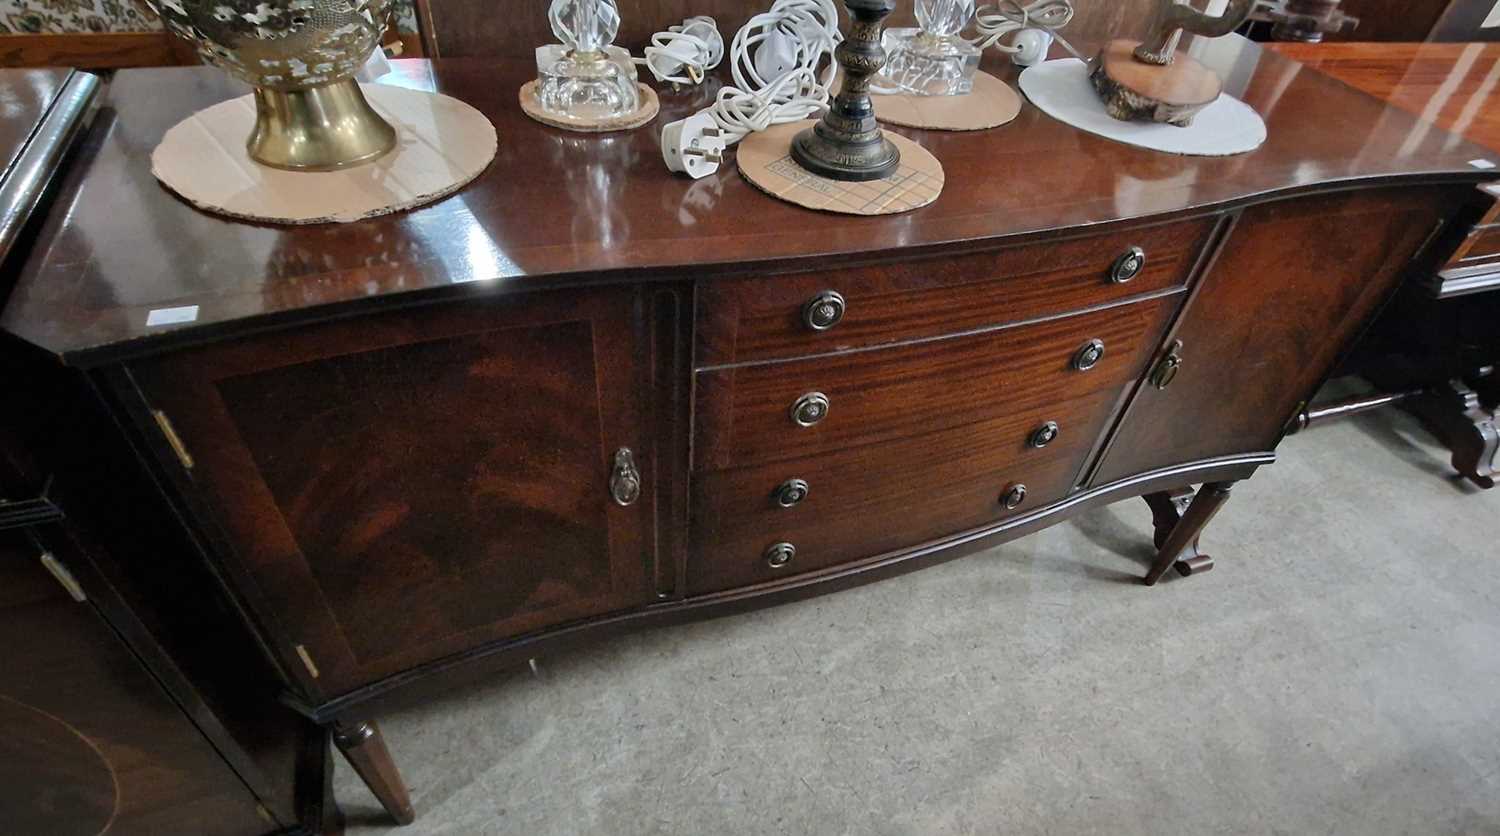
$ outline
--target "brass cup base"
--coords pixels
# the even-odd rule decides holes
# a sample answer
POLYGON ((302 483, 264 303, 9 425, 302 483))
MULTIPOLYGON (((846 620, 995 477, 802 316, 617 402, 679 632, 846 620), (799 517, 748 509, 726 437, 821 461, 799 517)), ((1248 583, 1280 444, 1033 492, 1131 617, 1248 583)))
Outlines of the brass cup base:
POLYGON ((797 134, 791 145, 790 152, 792 159, 803 168, 816 175, 838 181, 854 182, 884 179, 896 171, 900 163, 900 151, 877 128, 872 131, 874 138, 854 139, 836 135, 821 122, 797 134))
POLYGON ((298 171, 330 171, 344 169, 374 160, 392 150, 398 141, 396 129, 372 109, 354 79, 348 79, 323 86, 286 92, 256 87, 254 91, 257 112, 255 127, 246 145, 252 160, 274 168, 298 171))

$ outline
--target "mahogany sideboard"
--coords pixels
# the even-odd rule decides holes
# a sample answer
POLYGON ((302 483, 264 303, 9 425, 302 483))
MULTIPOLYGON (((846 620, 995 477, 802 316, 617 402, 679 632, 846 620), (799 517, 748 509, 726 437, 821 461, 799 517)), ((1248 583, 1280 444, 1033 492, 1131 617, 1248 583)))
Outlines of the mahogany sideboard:
MULTIPOLYGON (((894 575, 1029 533, 1101 504, 1144 495, 1155 515, 1159 555, 1145 581, 1211 566, 1196 540, 1235 482, 1272 462, 1283 431, 1408 271, 1445 257, 1438 245, 1469 192, 1492 174, 1468 165, 1482 151, 1300 65, 1238 40, 1212 53, 1231 90, 1267 117, 1269 142, 1250 155, 1204 159, 1154 154, 1077 132, 1029 108, 1002 130, 965 134, 910 132, 946 165, 948 186, 933 206, 903 216, 860 218, 811 213, 764 197, 729 168, 698 183, 669 177, 659 158, 658 127, 604 136, 571 135, 529 122, 515 102, 530 62, 472 59, 402 62, 388 82, 441 90, 474 104, 497 124, 501 150, 490 170, 459 195, 418 211, 351 224, 288 228, 234 223, 192 210, 153 181, 147 157, 166 129, 189 112, 242 91, 211 69, 122 71, 0 320, 2 329, 77 370, 131 434, 139 454, 285 677, 285 701, 323 725, 395 819, 411 821, 414 809, 373 719, 389 700, 416 696, 445 673, 514 663, 611 630, 739 611, 894 575)), ((703 94, 664 95, 664 121, 701 107, 703 94)))

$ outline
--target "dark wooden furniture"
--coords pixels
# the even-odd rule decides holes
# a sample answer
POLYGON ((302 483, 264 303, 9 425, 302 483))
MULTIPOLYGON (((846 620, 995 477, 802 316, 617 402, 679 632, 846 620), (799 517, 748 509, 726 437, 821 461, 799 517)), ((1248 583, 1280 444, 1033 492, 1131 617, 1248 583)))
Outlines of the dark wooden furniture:
MULTIPOLYGON (((1492 488, 1500 461, 1500 373, 1500 238, 1500 188, 1490 183, 1475 190, 1451 232, 1450 258, 1435 268, 1412 277, 1351 360, 1349 371, 1367 377, 1378 389, 1374 396, 1311 409, 1303 423, 1395 402, 1414 414, 1451 449, 1453 468, 1479 487, 1492 488)), ((1500 99, 1491 80, 1500 69, 1500 44, 1376 44, 1276 45, 1277 50, 1486 147, 1474 163, 1500 165, 1500 99)))
MULTIPOLYGON (((1145 577, 1208 567, 1195 542, 1232 485, 1270 462, 1285 428, 1409 267, 1447 257, 1435 248, 1473 186, 1492 175, 1467 165, 1481 150, 1248 42, 1219 56, 1230 89, 1266 115, 1270 140, 1256 153, 1227 159, 1163 156, 1082 134, 1028 108, 1002 132, 910 133, 942 160, 951 176, 939 201, 918 213, 873 219, 817 214, 765 198, 728 169, 699 182, 671 178, 660 163, 657 128, 591 138, 531 124, 514 99, 532 62, 455 59, 400 64, 401 81, 456 94, 491 116, 502 138, 496 163, 463 193, 420 211, 353 224, 287 228, 232 223, 191 209, 153 182, 146 159, 163 132, 186 113, 237 92, 211 70, 123 71, 15 290, 0 327, 80 371, 123 423, 286 678, 284 701, 326 726, 398 821, 414 812, 372 720, 389 700, 418 696, 444 673, 511 664, 614 629, 701 617, 784 601, 916 569, 1046 527, 1100 503, 1149 496, 1163 548, 1145 577), (148 326, 166 308, 188 323, 148 326)), ((700 106, 688 96, 664 96, 665 120, 700 106)))
MULTIPOLYGON (((6 383, 0 406, 0 801, 0 834, 203 834, 209 836, 333 833, 340 823, 328 789, 327 732, 277 703, 276 673, 230 600, 190 546, 115 424, 77 376, 14 339, 0 340, 0 379, 6 383)), ((0 71, 0 97, 6 113, 0 133, 0 301, 35 240, 35 218, 46 213, 51 182, 66 168, 74 141, 87 124, 99 85, 94 77, 65 70, 19 71, 0 71)))

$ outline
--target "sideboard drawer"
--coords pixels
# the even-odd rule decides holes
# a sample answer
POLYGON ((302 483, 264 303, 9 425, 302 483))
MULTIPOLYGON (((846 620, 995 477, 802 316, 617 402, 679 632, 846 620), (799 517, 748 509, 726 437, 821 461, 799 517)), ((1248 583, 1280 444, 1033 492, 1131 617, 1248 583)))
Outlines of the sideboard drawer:
POLYGON ((803 457, 850 447, 921 435, 1113 389, 1139 377, 1183 295, 1178 294, 1042 322, 890 348, 800 360, 699 371, 696 376, 697 430, 694 445, 694 467, 698 470, 720 469, 803 457), (1084 371, 1075 366, 1080 354, 1095 341, 1103 345, 1102 357, 1084 371), (808 410, 794 416, 800 403, 808 410))
POLYGON ((1123 386, 1071 400, 1012 411, 991 420, 922 436, 784 462, 701 474, 694 479, 692 532, 693 556, 688 565, 688 594, 702 594, 818 569, 921 544, 1034 510, 1065 497, 1119 401, 1123 386), (765 550, 782 541, 793 545, 797 552, 788 564, 772 566, 765 550), (1006 508, 1005 496, 1019 485, 1026 491, 1014 508, 1006 508))
POLYGON ((705 283, 700 289, 699 314, 712 324, 704 333, 698 355, 699 367, 810 355, 945 335, 1074 311, 1185 284, 1212 228, 1212 220, 1202 219, 995 251, 779 277, 774 281, 749 279, 705 283), (1133 277, 1126 261, 1135 247, 1143 256, 1133 277))

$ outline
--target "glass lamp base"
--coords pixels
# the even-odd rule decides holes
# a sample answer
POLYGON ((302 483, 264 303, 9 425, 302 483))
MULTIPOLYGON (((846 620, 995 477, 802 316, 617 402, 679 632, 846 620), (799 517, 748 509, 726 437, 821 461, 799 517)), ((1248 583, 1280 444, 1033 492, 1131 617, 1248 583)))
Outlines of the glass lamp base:
POLYGON ((889 29, 884 33, 883 46, 887 54, 887 61, 878 78, 877 86, 896 88, 908 95, 931 96, 965 95, 971 92, 981 53, 977 47, 956 36, 936 36, 917 28, 889 29))
POLYGON ((594 53, 580 53, 556 44, 537 48, 536 54, 538 77, 536 96, 542 108, 554 117, 585 124, 599 123, 630 116, 640 110, 641 104, 637 72, 628 52, 621 47, 607 46, 594 53))

